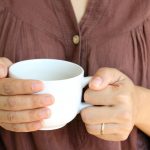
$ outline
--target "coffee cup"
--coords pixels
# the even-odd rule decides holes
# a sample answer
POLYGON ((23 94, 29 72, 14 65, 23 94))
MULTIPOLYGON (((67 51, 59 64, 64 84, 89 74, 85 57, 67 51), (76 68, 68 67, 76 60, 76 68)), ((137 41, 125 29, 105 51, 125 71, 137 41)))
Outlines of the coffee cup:
POLYGON ((50 108, 51 112, 51 116, 43 121, 43 123, 44 127, 40 130, 52 130, 60 128, 64 126, 75 118, 78 113, 83 109, 90 106, 91 105, 81 102, 82 96, 82 90, 89 82, 91 78, 92 77, 84 77, 84 71, 82 67, 74 63, 62 60, 52 59, 33 59, 29 60, 26 60, 15 63, 9 67, 9 77, 19 79, 31 79, 43 81, 44 89, 40 92, 34 94, 49 94, 53 95, 55 99, 54 103, 50 106, 47 106, 50 108))

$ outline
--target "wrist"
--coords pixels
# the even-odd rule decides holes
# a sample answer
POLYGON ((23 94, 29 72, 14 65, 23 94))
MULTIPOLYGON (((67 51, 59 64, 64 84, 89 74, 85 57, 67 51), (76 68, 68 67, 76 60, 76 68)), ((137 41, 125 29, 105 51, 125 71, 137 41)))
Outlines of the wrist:
POLYGON ((150 103, 148 103, 148 101, 150 102, 148 99, 150 98, 150 90, 147 89, 139 86, 135 86, 135 102, 134 104, 136 108, 134 109, 136 109, 135 120, 135 124, 136 126, 140 126, 140 125, 144 124, 145 120, 147 119, 149 114, 148 115, 147 109, 148 111, 150 107, 150 103))

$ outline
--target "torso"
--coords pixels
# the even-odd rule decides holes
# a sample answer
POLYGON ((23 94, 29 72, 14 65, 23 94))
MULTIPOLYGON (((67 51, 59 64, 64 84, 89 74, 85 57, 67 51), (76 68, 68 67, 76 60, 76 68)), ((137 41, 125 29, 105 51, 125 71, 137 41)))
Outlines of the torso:
MULTIPOLYGON (((86 0, 72 0, 72 4, 77 18, 75 21, 75 16, 71 8, 70 0, 0 0, 0 57, 6 57, 15 62, 26 59, 39 58, 46 58, 61 59, 77 63, 83 67, 86 75, 92 75, 101 67, 112 67, 120 70, 131 78, 135 84, 141 85, 150 89, 150 0, 89 0, 88 5, 86 0), (73 42, 74 35, 78 35, 80 39, 79 43, 75 44, 73 42), (76 20, 81 22, 79 26, 76 20), (79 4, 81 11, 77 7, 79 4)), ((79 114, 77 117, 64 127, 60 129, 52 131, 40 131, 28 133, 14 133, 0 128, 0 150, 150 150, 149 138, 143 133, 135 128, 125 142, 110 142, 99 139, 87 133, 83 122, 79 114)))

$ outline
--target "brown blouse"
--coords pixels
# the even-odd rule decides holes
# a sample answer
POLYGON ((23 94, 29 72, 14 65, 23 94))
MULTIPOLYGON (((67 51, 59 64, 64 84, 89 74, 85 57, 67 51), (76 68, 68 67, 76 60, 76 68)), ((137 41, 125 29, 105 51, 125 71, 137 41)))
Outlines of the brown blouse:
MULTIPOLYGON (((89 0, 89 3, 86 12, 79 25, 77 23, 70 0, 0 0, 0 56, 6 56, 14 62, 25 59, 38 58, 52 58, 63 59, 80 64, 85 70, 85 75, 93 75, 98 68, 107 66, 108 67, 114 67, 120 70, 129 76, 134 82, 136 84, 149 88, 150 86, 150 0, 89 0)), ((101 140, 87 133, 79 114, 75 119, 63 128, 52 131, 40 131, 28 133, 14 133, 0 128, 0 150, 6 149, 9 150, 150 150, 150 138, 137 129, 134 128, 128 139, 123 142, 112 142, 101 140)))

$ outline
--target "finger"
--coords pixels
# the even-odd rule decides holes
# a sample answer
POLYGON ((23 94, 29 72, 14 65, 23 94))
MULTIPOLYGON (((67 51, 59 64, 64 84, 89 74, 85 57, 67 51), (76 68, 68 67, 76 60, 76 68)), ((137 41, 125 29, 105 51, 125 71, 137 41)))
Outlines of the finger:
POLYGON ((102 68, 100 69, 99 69, 93 77, 89 84, 89 88, 95 90, 101 90, 105 88, 109 85, 116 86, 120 86, 122 82, 123 84, 123 82, 128 79, 129 80, 127 77, 128 76, 126 76, 118 70, 113 68, 102 68))
MULTIPOLYGON (((130 124, 125 123, 127 124, 122 124, 108 123, 104 123, 104 126, 103 135, 110 135, 115 134, 115 135, 119 134, 120 135, 124 135, 131 132, 131 126, 128 125, 130 124)), ((86 128, 88 132, 88 133, 99 136, 102 136, 101 129, 102 124, 90 125, 86 124, 86 128)))
POLYGON ((47 108, 43 108, 39 109, 29 110, 25 111, 27 110, 23 111, 14 111, 16 112, 8 111, 2 111, 1 109, 0 114, 0 118, 1 122, 8 123, 20 123, 31 122, 40 120, 45 119, 47 119, 50 115, 50 110, 47 108))
POLYGON ((105 123, 104 126, 103 135, 101 132, 101 124, 97 125, 86 125, 86 128, 88 133, 93 135, 99 138, 110 141, 123 141, 127 139, 129 135, 129 134, 133 128, 133 125, 132 127, 128 124, 124 125, 126 124, 112 124, 114 123, 109 124, 105 123))
POLYGON ((41 91, 43 89, 43 85, 42 82, 34 80, 25 80, 17 79, 7 78, 3 78, 5 79, 1 79, 0 82, 0 95, 12 95, 27 94, 33 94, 33 93, 41 91))
POLYGON ((8 58, 4 57, 0 57, 0 64, 3 64, 8 67, 11 65, 12 65, 12 63, 8 58))
POLYGON ((84 94, 84 98, 85 102, 86 102, 93 105, 99 105, 112 106, 124 104, 122 105, 128 105, 131 100, 132 96, 131 94, 133 93, 129 93, 128 90, 126 90, 123 88, 118 89, 110 87, 109 85, 108 87, 100 91, 93 90, 89 89, 86 90, 84 94))
POLYGON ((42 128, 43 127, 42 122, 43 121, 36 121, 34 122, 28 123, 14 124, 4 123, 0 123, 1 127, 2 127, 7 130, 17 132, 27 132, 36 131, 42 128))
POLYGON ((112 92, 112 88, 110 87, 107 88, 100 91, 93 90, 89 89, 86 90, 84 94, 84 98, 85 102, 86 102, 93 105, 110 105, 108 106, 115 105, 117 103, 117 99, 114 100, 112 97, 113 97, 114 94, 115 96, 115 92, 116 91, 112 92))
POLYGON ((128 135, 122 135, 116 134, 112 134, 110 135, 96 135, 96 137, 97 137, 104 140, 111 141, 125 141, 128 137, 128 135))
POLYGON ((0 78, 3 78, 7 76, 9 66, 13 63, 8 59, 4 57, 0 57, 0 78))
POLYGON ((21 96, 23 95, 15 96, 0 96, 0 110, 12 110, 16 111, 23 110, 27 110, 37 108, 45 107, 49 105, 53 104, 54 100, 53 96, 49 95, 38 95, 34 94, 32 95, 25 95, 21 96))
POLYGON ((84 108, 81 112, 81 116, 84 123, 92 125, 96 124, 107 123, 120 123, 131 122, 131 117, 130 113, 121 107, 119 108, 121 109, 114 107, 109 107, 103 106, 99 107, 93 106, 95 107, 89 107, 85 109, 84 108))

